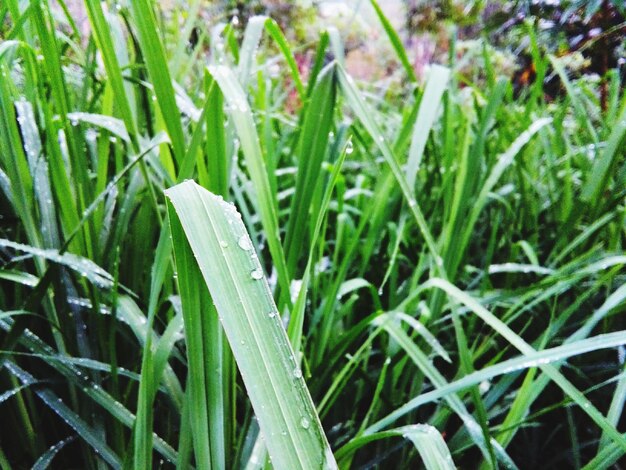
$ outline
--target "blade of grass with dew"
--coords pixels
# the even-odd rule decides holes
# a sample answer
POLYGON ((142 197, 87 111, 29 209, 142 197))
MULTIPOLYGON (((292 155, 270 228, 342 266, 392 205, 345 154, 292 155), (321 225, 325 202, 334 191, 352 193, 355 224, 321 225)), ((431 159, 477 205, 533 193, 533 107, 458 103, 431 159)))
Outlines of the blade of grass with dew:
POLYGON ((290 280, 280 238, 277 211, 277 204, 273 197, 264 160, 250 107, 244 92, 231 69, 225 66, 209 66, 210 72, 218 84, 228 104, 231 117, 237 131, 247 165, 254 187, 255 195, 257 199, 257 207, 267 239, 272 259, 278 274, 278 281, 282 291, 289 292, 290 280))
POLYGON ((42 157, 42 145, 39 131, 36 125, 35 113, 31 103, 22 99, 14 103, 20 128, 24 142, 24 146, 33 179, 33 190, 39 211, 42 241, 43 245, 49 248, 59 247, 61 244, 56 216, 56 209, 50 184, 48 161, 42 157))
POLYGON ((401 417, 423 405, 434 402, 450 394, 501 375, 505 375, 518 370, 537 367, 538 364, 548 364, 552 362, 560 362, 570 357, 604 349, 612 348, 626 343, 626 332, 620 331, 614 333, 604 334, 555 347, 507 360, 474 372, 429 392, 424 393, 412 399, 373 425, 370 430, 378 431, 387 427, 401 417))
MULTIPOLYGON (((101 2, 94 0, 86 0, 86 8, 93 31, 96 43, 101 52, 107 74, 108 82, 113 90, 117 106, 119 106, 121 116, 125 125, 124 131, 134 137, 133 140, 136 146, 137 127, 130 103, 129 89, 125 86, 119 61, 117 57, 118 50, 125 50, 119 42, 121 38, 117 38, 118 42, 116 48, 113 38, 113 29, 107 24, 107 20, 103 11, 101 2)), ((135 152, 139 149, 135 147, 135 152)))
POLYGON ((180 165, 183 160, 185 152, 185 140, 179 108, 176 104, 175 94, 162 42, 159 37, 156 20, 152 8, 152 3, 147 0, 137 0, 130 2, 131 11, 137 30, 139 43, 161 112, 168 134, 171 139, 175 161, 180 165))
POLYGON ((127 142, 131 140, 124 121, 108 116, 92 113, 76 112, 68 113, 68 118, 74 123, 82 122, 91 124, 103 128, 113 135, 118 137, 127 142))
MULTIPOLYGON (((612 424, 616 427, 619 425, 619 420, 623 413, 624 405, 626 402, 626 369, 622 366, 622 373, 620 378, 617 383, 607 415, 607 417, 612 424)), ((609 444, 610 440, 604 432, 601 438, 597 449, 602 449, 609 444)), ((623 355, 624 350, 623 345, 620 350, 623 355)))
MULTIPOLYGON (((70 362, 56 359, 55 351, 32 332, 28 331, 19 337, 19 342, 47 363, 67 379, 69 383, 74 384, 92 400, 113 417, 127 427, 132 428, 136 418, 123 404, 112 397, 101 387, 91 382, 85 382, 86 378, 81 372, 79 368, 70 362)), ((176 461, 176 452, 161 438, 153 433, 154 447, 163 457, 172 462, 176 461)), ((10 330, 11 322, 7 320, 0 320, 0 328, 6 331, 10 330)))
MULTIPOLYGON (((184 256, 190 260, 195 259, 215 303, 219 317, 232 349, 262 431, 266 437, 266 444, 274 465, 278 469, 336 467, 334 460, 314 407, 282 325, 258 260, 251 255, 252 244, 235 208, 192 182, 186 182, 167 190, 166 194, 171 204, 169 208, 176 256, 184 256), (186 255, 180 250, 189 250, 186 255)), ((188 274, 179 270, 179 278, 188 274)))
POLYGON ((423 424, 402 427, 397 429, 405 438, 410 440, 415 446, 423 461, 425 468, 429 470, 454 470, 456 467, 453 461, 448 448, 440 432, 432 426, 423 424))
POLYGON ((33 182, 29 167, 27 156, 20 145, 13 145, 12 142, 21 142, 20 135, 16 125, 17 119, 14 109, 12 96, 9 86, 10 82, 8 68, 0 61, 0 71, 2 78, 0 82, 0 144, 2 168, 8 178, 16 215, 20 217, 31 245, 40 246, 41 242, 32 208, 29 203, 33 189, 33 182))
POLYGON ((101 288, 110 288, 112 285, 112 276, 101 268, 90 259, 78 256, 71 253, 66 253, 60 254, 58 250, 48 249, 41 249, 4 239, 0 239, 0 247, 10 248, 14 250, 26 253, 33 256, 38 257, 60 264, 69 268, 86 278, 95 285, 101 288))
MULTIPOLYGON (((425 354, 419 349, 415 343, 401 327, 388 319, 375 319, 373 322, 375 326, 382 326, 385 330, 399 345, 408 355, 413 362, 418 367, 437 389, 447 386, 449 384, 444 377, 435 367, 425 354)), ((444 398, 450 407, 464 423, 465 427, 471 438, 480 450, 484 458, 489 461, 491 457, 484 435, 480 426, 469 412, 460 397, 456 395, 445 395, 444 398)), ((503 465, 512 468, 517 468, 510 457, 495 439, 491 439, 490 443, 497 458, 503 465)), ((337 458, 348 452, 358 439, 363 438, 381 429, 381 421, 371 425, 364 431, 362 436, 346 444, 337 453, 337 458)))
POLYGON ((240 50, 237 68, 237 74, 239 82, 244 90, 246 89, 249 81, 259 44, 267 20, 267 16, 254 16, 249 19, 245 29, 243 39, 240 50))
POLYGON ((582 189, 581 200, 595 204, 596 210, 603 205, 598 204, 601 194, 605 191, 609 184, 611 175, 611 169, 614 168, 616 162, 623 153, 619 150, 623 148, 623 144, 626 133, 626 103, 625 103, 620 115, 612 129, 607 141, 598 158, 594 159, 592 168, 582 189))
POLYGON ((178 278, 177 282, 181 298, 187 350, 188 372, 187 383, 188 391, 190 422, 196 460, 198 469, 225 468, 225 451, 223 430, 225 426, 223 412, 224 406, 222 390, 222 382, 223 378, 220 328, 217 314, 206 284, 203 280, 200 268, 186 239, 179 221, 170 214, 170 222, 178 278))
POLYGON ((333 120, 335 103, 335 77, 334 66, 330 66, 319 75, 317 83, 313 89, 307 108, 298 145, 297 156, 298 168, 294 195, 292 200, 284 245, 288 271, 294 277, 298 258, 307 244, 304 238, 310 217, 309 215, 314 192, 320 180, 319 176, 329 141, 329 133, 331 129, 333 120))
POLYGON ((407 182, 410 188, 414 188, 418 170, 422 160, 424 151, 428 137, 435 122, 439 109, 443 95, 447 88, 450 75, 450 71, 448 68, 435 64, 431 66, 428 77, 420 103, 419 109, 412 136, 408 159, 406 166, 407 182))
MULTIPOLYGON (((409 440, 413 443, 422 459, 425 468, 429 470, 452 470, 456 468, 447 446, 441 434, 437 429, 432 426, 423 424, 405 426, 368 435, 362 438, 358 443, 360 447, 372 442, 392 437, 403 437, 409 440)), ((345 459, 342 464, 347 461, 345 459)))
POLYGON ((32 470, 45 470, 50 468, 52 461, 59 451, 63 449, 66 445, 72 442, 76 439, 76 436, 71 436, 58 442, 49 448, 45 453, 41 455, 33 465, 32 470))
MULTIPOLYGON (((386 141, 379 127, 375 122, 372 116, 374 115, 360 95, 352 79, 344 70, 340 65, 337 69, 337 75, 346 100, 368 132, 381 152, 385 160, 391 169, 405 199, 414 217, 427 246, 433 257, 437 260, 441 259, 438 253, 435 241, 422 212, 405 177, 398 161, 392 150, 386 141)), ((438 262, 437 264, 438 272, 444 274, 442 265, 438 262)))
MULTIPOLYGON (((426 282, 426 285, 443 289, 448 295, 469 308, 521 352, 527 354, 536 352, 531 346, 505 324, 467 294, 445 280, 433 278, 426 282)), ((616 429, 584 395, 554 367, 550 365, 539 365, 540 369, 562 389, 564 393, 578 405, 612 440, 624 450, 626 450, 626 439, 616 429)))
MULTIPOLYGON (((121 469, 121 462, 118 456, 104 443, 101 440, 98 432, 87 424, 80 416, 73 411, 53 392, 49 388, 35 389, 35 392, 40 398, 51 410, 57 414, 72 428, 80 435, 81 439, 88 443, 92 447, 96 453, 115 469, 121 469)), ((23 384, 33 383, 38 380, 29 373, 13 363, 5 360, 3 366, 12 374, 20 380, 23 384)))

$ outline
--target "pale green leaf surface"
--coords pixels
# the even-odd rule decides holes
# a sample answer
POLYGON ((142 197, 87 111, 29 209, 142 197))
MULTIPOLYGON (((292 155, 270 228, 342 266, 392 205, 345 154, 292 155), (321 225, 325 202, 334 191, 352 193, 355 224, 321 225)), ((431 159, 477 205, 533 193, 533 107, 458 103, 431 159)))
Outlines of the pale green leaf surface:
MULTIPOLYGON (((170 217, 178 219, 216 306, 219 317, 230 344, 275 467, 280 469, 315 468, 334 468, 336 465, 294 355, 283 327, 260 264, 246 230, 235 208, 192 182, 188 181, 167 190, 166 194, 171 202, 170 217)), ((183 247, 175 245, 176 256, 183 247)), ((185 272, 178 272, 179 277, 185 276, 185 272)))

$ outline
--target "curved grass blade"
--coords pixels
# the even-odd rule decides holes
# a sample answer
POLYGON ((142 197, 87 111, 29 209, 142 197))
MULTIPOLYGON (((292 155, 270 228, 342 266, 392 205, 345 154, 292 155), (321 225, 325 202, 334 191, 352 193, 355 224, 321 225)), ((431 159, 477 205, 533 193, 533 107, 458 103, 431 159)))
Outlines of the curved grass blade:
MULTIPOLYGON (((367 435, 358 441, 358 447, 354 446, 350 448, 350 453, 369 443, 392 437, 403 437, 411 441, 415 446, 427 470, 454 470, 456 467, 453 461, 448 448, 442 436, 437 429, 432 426, 425 424, 419 424, 405 426, 389 430, 367 435)), ((344 452, 345 459, 349 458, 348 454, 344 452)), ((345 461, 341 464, 344 465, 345 461)))
POLYGON ((404 47, 402 41, 378 4, 377 0, 369 0, 374 9, 396 53, 406 72, 408 77, 412 83, 417 83, 418 81, 415 71, 408 58, 404 47))
POLYGON ((45 452, 39 458, 33 465, 32 470, 45 470, 50 468, 51 463, 54 458, 60 450, 68 444, 76 440, 76 436, 71 436, 58 442, 52 446, 45 452))
MULTIPOLYGON (((121 469, 121 462, 118 456, 101 439, 98 432, 91 427, 77 414, 66 405, 62 401, 55 393, 48 389, 35 389, 34 391, 44 402, 50 409, 58 415, 71 427, 77 432, 81 439, 88 443, 105 461, 115 469, 121 469)), ((36 378, 10 361, 4 361, 4 367, 25 385, 36 382, 36 378)))
POLYGON ((421 457, 427 470, 453 470, 456 468, 446 444, 438 430, 432 426, 423 424, 407 426, 395 430, 401 432, 403 436, 413 442, 421 457))
POLYGON ((240 50, 238 66, 238 79, 244 89, 246 89, 248 81, 252 71, 252 67, 267 18, 267 17, 261 15, 254 16, 249 19, 245 29, 244 36, 240 50))
POLYGON ((176 103, 175 94, 164 51, 163 44, 159 37, 156 20, 152 8, 152 3, 147 0, 137 0, 130 3, 133 18, 137 29, 139 42, 143 55, 154 89, 155 94, 172 144, 174 156, 178 164, 182 164, 185 153, 185 139, 179 109, 176 103))
POLYGON ((433 236, 421 209, 418 204, 396 157, 384 137, 380 128, 373 118, 374 114, 362 98, 357 89, 352 78, 348 75, 342 67, 337 66, 337 76, 347 102, 372 138, 389 166, 414 217, 429 250, 437 263, 437 267, 440 273, 444 275, 444 268, 433 236))
POLYGON ((289 292, 290 282, 285 258, 280 239, 277 210, 277 205, 271 189, 265 164, 251 110, 244 92, 235 75, 231 69, 225 66, 210 66, 209 70, 219 86, 229 107, 231 118, 237 131, 257 200, 257 208, 266 234, 271 255, 278 274, 278 280, 282 291, 289 292))
MULTIPOLYGON (((100 386, 91 382, 86 382, 85 377, 77 366, 67 361, 56 360, 58 353, 29 330, 25 330, 19 337, 19 342, 47 363, 83 392, 109 414, 129 429, 133 427, 136 419, 134 415, 120 402, 115 399, 100 386)), ((154 449, 169 461, 174 463, 177 459, 177 454, 171 446, 155 433, 153 434, 154 449)), ((9 331, 13 322, 9 319, 0 321, 0 328, 5 331, 9 331)), ((22 383, 33 383, 28 380, 22 383)))
POLYGON ((298 167, 295 191, 292 201, 285 240, 285 251, 289 272, 293 277, 298 258, 306 246, 305 232, 310 218, 310 207, 316 188, 320 182, 320 173, 329 142, 329 133, 332 128, 335 103, 335 87, 334 68, 332 66, 321 73, 312 93, 305 117, 298 147, 297 155, 298 167))
POLYGON ((431 67, 419 108, 417 119, 415 123, 406 167, 407 181, 410 187, 414 188, 418 170, 423 157, 424 150, 430 133, 436 119, 443 95, 447 88, 450 75, 450 69, 436 64, 431 67))
MULTIPOLYGON (((492 328, 505 338, 517 349, 524 354, 536 353, 535 349, 514 332, 503 322, 466 293, 462 291, 447 281, 441 279, 433 278, 426 282, 426 285, 439 288, 445 292, 452 298, 469 308, 492 328)), ((626 438, 618 432, 614 425, 568 380, 552 365, 537 364, 539 368, 562 389, 564 393, 580 407, 606 434, 607 438, 609 438, 623 450, 626 450, 626 438)))
MULTIPOLYGON (((176 259, 195 260, 216 306, 218 315, 230 344, 275 467, 279 469, 312 468, 335 468, 336 465, 306 386, 285 332, 251 241, 236 209, 231 205, 192 182, 188 181, 167 190, 166 194, 171 204, 168 206, 176 259)), ((199 334, 188 329, 194 325, 185 324, 188 334, 199 334)), ((190 274, 179 270, 179 279, 190 274)), ((199 373, 191 368, 190 374, 199 373)))
POLYGON ((125 125, 124 121, 108 116, 98 114, 82 112, 73 112, 68 114, 68 118, 74 123, 82 122, 94 125, 102 128, 125 141, 130 143, 130 137, 125 125))
POLYGON ((5 247, 24 252, 30 255, 46 259, 49 261, 63 265, 75 271, 100 288, 108 289, 112 287, 113 283, 113 279, 111 275, 105 271, 95 263, 89 259, 70 253, 66 253, 60 254, 58 250, 48 249, 41 249, 4 239, 0 239, 0 247, 5 247))
POLYGON ((548 364, 552 362, 559 362, 573 356, 603 349, 609 349, 626 343, 626 330, 614 333, 599 335, 595 337, 544 350, 507 360, 481 370, 476 371, 457 380, 432 391, 421 394, 395 410, 384 418, 370 426, 365 434, 385 428, 401 417, 425 404, 433 402, 446 396, 495 377, 512 373, 519 370, 535 367, 541 364, 548 364))

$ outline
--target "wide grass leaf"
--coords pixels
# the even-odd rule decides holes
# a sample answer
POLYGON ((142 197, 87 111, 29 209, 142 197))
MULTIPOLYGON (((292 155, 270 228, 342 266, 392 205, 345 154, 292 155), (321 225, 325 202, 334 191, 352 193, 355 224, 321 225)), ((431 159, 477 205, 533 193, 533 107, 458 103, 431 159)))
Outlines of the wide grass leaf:
MULTIPOLYGON (((316 468, 335 468, 336 465, 296 360, 281 322, 262 269, 247 232, 235 207, 192 182, 188 181, 166 190, 170 202, 169 211, 176 259, 195 259, 213 300, 248 393, 274 466, 279 469, 316 468)), ((178 271, 179 281, 190 273, 178 271)), ((187 335, 197 334, 186 325, 187 335)), ((190 368, 191 375, 197 372, 190 368)))

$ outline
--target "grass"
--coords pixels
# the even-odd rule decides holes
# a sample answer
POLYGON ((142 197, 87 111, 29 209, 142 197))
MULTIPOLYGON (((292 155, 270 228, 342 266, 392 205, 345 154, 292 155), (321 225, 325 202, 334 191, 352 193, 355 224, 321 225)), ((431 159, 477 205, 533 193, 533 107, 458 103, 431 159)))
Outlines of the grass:
POLYGON ((558 59, 544 54, 529 25, 537 71, 553 67, 565 86, 563 95, 548 103, 538 82, 516 97, 508 80, 498 76, 485 43, 483 81, 464 76, 453 49, 448 63, 432 67, 423 85, 417 80, 401 40, 375 1, 371 2, 396 54, 402 79, 392 86, 355 82, 345 68, 339 31, 321 32, 308 76, 301 76, 292 45, 272 19, 254 16, 244 28, 231 24, 209 29, 191 14, 179 25, 146 0, 109 4, 85 0, 91 34, 82 36, 71 18, 48 3, 7 0, 0 8, 0 398, 3 426, 0 436, 0 468, 373 468, 609 468, 626 454, 626 437, 620 424, 626 390, 623 318, 625 300, 624 205, 626 98, 619 74, 610 74, 608 109, 601 108, 596 83, 571 80, 558 59), (188 36, 196 27, 198 41, 190 46, 188 36))

